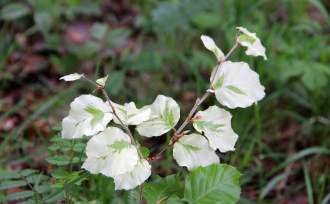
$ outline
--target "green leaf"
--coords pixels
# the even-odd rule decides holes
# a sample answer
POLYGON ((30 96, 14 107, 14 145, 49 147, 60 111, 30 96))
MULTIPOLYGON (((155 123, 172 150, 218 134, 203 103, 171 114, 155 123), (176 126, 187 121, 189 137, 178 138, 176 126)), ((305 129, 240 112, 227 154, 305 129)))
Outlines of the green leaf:
MULTIPOLYGON (((57 201, 64 196, 64 189, 62 186, 61 188, 50 194, 47 197, 43 198, 44 203, 55 203, 53 202, 57 201)), ((65 188, 69 188, 73 185, 79 183, 80 183, 88 177, 90 175, 87 173, 83 173, 77 176, 70 176, 71 178, 76 177, 72 180, 69 180, 65 185, 64 183, 65 188)), ((73 174, 77 174, 77 172, 73 172, 73 174)))
POLYGON ((49 179, 49 177, 45 175, 41 174, 34 174, 32 175, 31 175, 27 177, 26 176, 26 181, 29 183, 38 184, 43 181, 45 181, 49 179))
POLYGON ((21 176, 16 172, 1 172, 0 175, 0 180, 11 179, 20 178, 21 176))
POLYGON ((162 203, 164 203, 159 201, 165 201, 170 197, 175 195, 181 197, 183 193, 183 188, 182 184, 178 175, 171 175, 164 178, 159 177, 159 178, 154 181, 150 183, 146 183, 144 187, 143 193, 146 200, 148 204, 162 203))
POLYGON ((166 204, 185 204, 187 203, 183 201, 183 200, 176 196, 171 196, 167 199, 166 204))
POLYGON ((38 171, 31 169, 25 169, 25 170, 14 172, 1 172, 0 175, 0 180, 16 179, 24 177, 27 177, 31 175, 32 174, 36 173, 38 171))
POLYGON ((225 87, 227 88, 233 92, 237 94, 247 95, 242 91, 242 90, 237 87, 232 85, 229 85, 225 87))
POLYGON ((302 82, 310 91, 319 90, 325 87, 329 82, 330 70, 327 65, 325 65, 321 63, 305 60, 293 60, 287 63, 284 63, 283 67, 284 67, 280 74, 281 79, 285 82, 294 77, 301 77, 302 82))
POLYGON ((28 176, 37 172, 36 170, 32 169, 25 169, 26 170, 22 170, 20 173, 19 171, 20 176, 28 176))
POLYGON ((215 27, 219 25, 220 25, 221 19, 221 18, 218 13, 214 12, 215 13, 207 12, 203 12, 197 15, 193 15, 192 20, 193 23, 198 27, 202 29, 214 28, 215 27))
POLYGON ((326 86, 329 81, 329 77, 330 75, 328 69, 329 71, 329 67, 326 66, 321 64, 315 63, 310 63, 308 68, 304 70, 304 73, 301 79, 305 86, 311 91, 320 89, 326 86))
POLYGON ((10 189, 13 188, 27 185, 26 181, 22 180, 18 180, 16 181, 4 181, 0 183, 0 190, 10 189))
POLYGON ((108 26, 106 24, 100 23, 97 23, 93 24, 93 25, 91 29, 91 33, 92 37, 93 37, 100 40, 104 38, 108 30, 108 26))
POLYGON ((117 95, 122 87, 123 87, 124 79, 124 73, 120 71, 113 71, 115 72, 111 72, 110 77, 109 76, 105 83, 105 87, 106 91, 112 95, 117 95))
POLYGON ((33 191, 20 191, 22 192, 18 192, 7 195, 5 199, 7 200, 5 201, 12 201, 16 200, 25 199, 33 196, 34 195, 33 191))
POLYGON ((46 33, 50 30, 52 23, 52 16, 48 13, 44 11, 42 11, 34 14, 34 20, 36 24, 37 27, 41 32, 46 33))
POLYGON ((70 162, 70 157, 64 155, 62 156, 56 156, 50 157, 46 159, 48 163, 61 166, 66 165, 68 165, 70 162))
POLYGON ((232 204, 236 203, 239 199, 240 195, 240 190, 239 179, 241 175, 234 167, 224 164, 213 164, 206 167, 200 167, 193 170, 187 177, 185 183, 184 200, 192 204, 232 204))
POLYGON ((50 157, 46 159, 48 163, 60 166, 70 165, 68 164, 72 163, 79 163, 80 159, 79 157, 75 157, 71 158, 68 156, 62 155, 60 156, 56 156, 50 157))
POLYGON ((86 144, 84 143, 78 143, 74 145, 73 150, 75 152, 80 153, 84 151, 86 147, 86 144))
POLYGON ((140 150, 143 156, 143 158, 147 158, 149 156, 150 152, 150 150, 146 147, 142 147, 144 146, 140 147, 140 150))
POLYGON ((114 28, 107 32, 106 36, 106 40, 105 45, 107 47, 114 48, 118 48, 123 46, 127 41, 127 40, 131 33, 131 30, 126 28, 114 28))
POLYGON ((59 168, 57 169, 53 172, 52 171, 52 176, 56 178, 57 179, 62 179, 66 177, 71 173, 65 170, 66 169, 59 168))
POLYGON ((49 183, 44 184, 39 186, 37 186, 33 189, 35 189, 37 193, 42 194, 51 190, 51 187, 49 183))
POLYGON ((135 190, 131 190, 127 192, 125 200, 127 201, 124 203, 131 204, 140 204, 140 193, 138 189, 133 189, 135 190))
POLYGON ((14 20, 21 17, 26 15, 29 13, 29 9, 27 5, 20 3, 13 3, 5 6, 1 9, 1 18, 5 20, 14 20))
POLYGON ((125 67, 128 67, 128 69, 135 70, 142 72, 160 69, 162 65, 162 60, 161 56, 157 53, 157 48, 150 46, 145 48, 144 49, 144 50, 137 54, 131 56, 127 56, 124 60, 125 63, 125 67))

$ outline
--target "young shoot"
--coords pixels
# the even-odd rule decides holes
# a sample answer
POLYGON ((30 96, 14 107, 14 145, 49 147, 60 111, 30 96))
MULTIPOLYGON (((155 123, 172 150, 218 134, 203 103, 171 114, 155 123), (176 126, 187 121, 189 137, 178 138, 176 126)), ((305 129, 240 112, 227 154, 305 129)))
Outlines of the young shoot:
POLYGON ((80 95, 70 105, 69 115, 62 120, 62 137, 66 139, 74 139, 86 136, 90 137, 85 150, 87 158, 81 167, 93 174, 102 174, 113 179, 116 191, 122 189, 128 190, 135 188, 145 182, 151 175, 151 163, 155 162, 166 149, 173 148, 173 157, 179 166, 186 167, 190 172, 198 167, 203 167, 221 162, 215 151, 225 152, 234 151, 238 136, 232 128, 231 123, 232 115, 228 110, 238 108, 246 108, 260 101, 265 95, 265 88, 261 85, 258 74, 245 62, 235 62, 229 60, 230 55, 240 46, 246 48, 245 54, 253 56, 261 56, 266 60, 265 50, 259 38, 253 33, 242 27, 237 27, 237 34, 233 46, 226 55, 216 44, 213 39, 205 35, 201 36, 202 44, 216 56, 217 63, 210 76, 210 83, 204 94, 198 98, 188 114, 180 124, 180 107, 174 99, 168 96, 158 95, 152 104, 139 108, 132 102, 121 104, 115 103, 104 88, 108 76, 94 81, 88 79, 85 75, 76 73, 64 76, 60 78, 66 81, 71 81, 82 79, 87 81, 103 94, 104 99, 91 95, 80 95), (171 131, 172 136, 169 143, 159 152, 146 158, 144 157, 142 147, 132 135, 132 125, 140 137, 160 137, 171 131), (213 105, 203 110, 199 110, 202 103, 210 96, 214 97, 223 108, 213 105), (192 129, 187 128, 187 124, 192 124, 192 129))

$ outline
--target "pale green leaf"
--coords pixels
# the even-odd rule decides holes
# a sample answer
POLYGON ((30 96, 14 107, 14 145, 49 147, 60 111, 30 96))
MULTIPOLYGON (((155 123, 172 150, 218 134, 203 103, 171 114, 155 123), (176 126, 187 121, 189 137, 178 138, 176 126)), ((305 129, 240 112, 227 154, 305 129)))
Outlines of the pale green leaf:
POLYGON ((239 41, 243 42, 247 42, 251 44, 253 44, 256 40, 256 39, 246 34, 241 34, 238 38, 239 41))

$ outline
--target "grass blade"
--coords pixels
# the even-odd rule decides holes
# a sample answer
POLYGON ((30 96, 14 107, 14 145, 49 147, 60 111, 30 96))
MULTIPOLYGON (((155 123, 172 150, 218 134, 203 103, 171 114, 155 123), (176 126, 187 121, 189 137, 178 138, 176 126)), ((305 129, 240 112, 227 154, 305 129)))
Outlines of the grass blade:
POLYGON ((304 174, 305 182, 307 191, 308 199, 308 203, 310 204, 314 204, 313 190, 311 181, 310 174, 309 174, 307 166, 304 164, 303 170, 304 174))
POLYGON ((261 200, 265 198, 271 190, 273 190, 280 181, 286 178, 289 174, 290 173, 283 173, 279 175, 278 175, 269 181, 267 185, 262 189, 260 194, 259 196, 259 200, 261 200))

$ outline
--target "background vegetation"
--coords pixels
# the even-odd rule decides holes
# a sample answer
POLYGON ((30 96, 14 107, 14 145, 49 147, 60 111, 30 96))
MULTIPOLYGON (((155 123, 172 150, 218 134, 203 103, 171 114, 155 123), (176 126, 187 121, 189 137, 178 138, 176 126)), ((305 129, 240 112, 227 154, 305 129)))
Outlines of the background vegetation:
MULTIPOLYGON (((239 203, 300 203, 330 203, 330 93, 329 89, 330 69, 330 32, 329 1, 307 0, 199 0, 166 0, 162 1, 150 0, 95 1, 79 0, 29 0, 23 1, 1 0, 0 8, 0 202, 16 203, 20 200, 32 203, 36 200, 51 203, 62 198, 69 203, 136 203, 139 191, 123 192, 114 192, 111 179, 100 175, 92 176, 80 171, 79 167, 84 157, 82 153, 85 141, 74 142, 61 140, 59 136, 60 120, 67 112, 69 104, 78 93, 87 93, 93 90, 83 82, 71 84, 61 82, 57 79, 62 75, 74 72, 85 73, 94 79, 109 73, 112 83, 108 90, 118 103, 136 101, 138 105, 149 104, 160 93, 171 96, 178 101, 184 114, 190 109, 194 101, 207 86, 210 72, 215 62, 213 55, 203 48, 199 38, 202 33, 212 36, 224 51, 228 51, 234 41, 235 27, 241 25, 258 34, 267 49, 268 61, 244 56, 244 50, 235 51, 231 60, 245 59, 259 74, 267 94, 266 98, 256 106, 234 111, 233 126, 240 136, 236 151, 221 156, 223 162, 237 167, 241 172, 242 196, 239 203)), ((153 164, 154 175, 164 176, 179 172, 182 177, 187 171, 177 166, 170 157, 171 152, 167 151, 160 163, 153 164)), ((166 138, 153 138, 142 141, 146 146, 152 147, 151 152, 155 152, 166 142, 166 138)), ((162 185, 177 186, 170 181, 162 185)), ((211 99, 204 104, 212 103, 211 99)))

